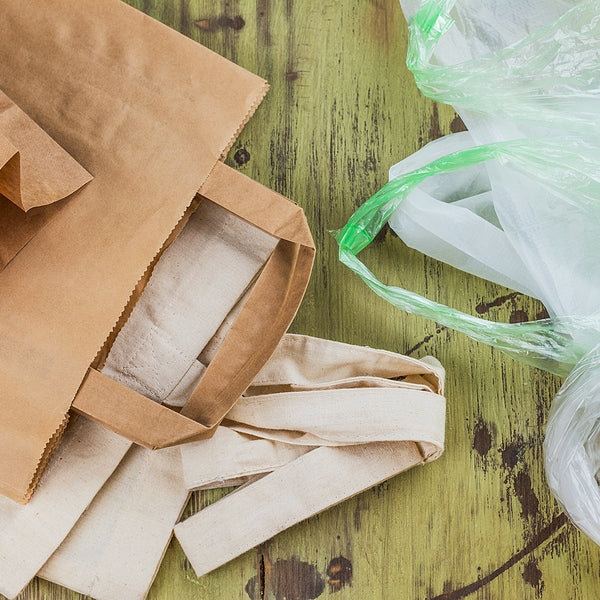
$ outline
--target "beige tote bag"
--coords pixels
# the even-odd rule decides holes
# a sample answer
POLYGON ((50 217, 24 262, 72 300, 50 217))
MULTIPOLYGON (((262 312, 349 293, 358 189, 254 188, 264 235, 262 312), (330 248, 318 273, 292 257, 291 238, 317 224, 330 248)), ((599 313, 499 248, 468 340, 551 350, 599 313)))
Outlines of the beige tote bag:
POLYGON ((212 439, 182 446, 184 476, 191 487, 205 487, 223 482, 249 479, 249 483, 176 526, 175 533, 198 577, 205 574, 289 527, 409 468, 436 459, 443 450, 445 415, 443 391, 444 371, 434 358, 425 362, 383 351, 353 346, 305 336, 287 335, 248 392, 228 414, 223 424, 232 431, 226 435, 215 435, 212 439), (281 458, 292 448, 300 449, 299 456, 289 455, 290 461, 281 466, 281 458), (250 478, 267 473, 255 482, 250 478), (267 440, 274 446, 264 449, 267 440), (232 440, 233 431, 239 436, 232 440))
POLYGON ((325 509, 408 468, 437 458, 443 446, 445 401, 441 395, 444 374, 437 361, 424 362, 391 353, 302 336, 286 335, 248 393, 267 388, 301 387, 303 391, 253 395, 241 398, 211 439, 153 452, 134 446, 65 540, 40 572, 40 576, 100 600, 145 598, 190 490, 242 483, 246 485, 177 526, 175 531, 198 575, 208 572, 295 523, 325 509), (322 409, 333 403, 338 415, 347 414, 340 424, 329 412, 304 403, 309 393, 322 409), (252 426, 252 434, 237 432, 252 426))

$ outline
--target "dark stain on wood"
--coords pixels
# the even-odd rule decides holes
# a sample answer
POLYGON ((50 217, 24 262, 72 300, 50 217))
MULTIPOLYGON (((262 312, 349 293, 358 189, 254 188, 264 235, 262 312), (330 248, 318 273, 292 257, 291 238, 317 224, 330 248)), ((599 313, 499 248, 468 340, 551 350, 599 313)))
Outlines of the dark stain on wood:
POLYGON ((522 575, 523 579, 534 588, 539 591, 541 591, 543 587, 543 579, 542 581, 543 574, 539 567, 536 559, 532 558, 524 565, 522 575))
POLYGON ((453 589, 453 585, 451 581, 447 580, 446 580, 443 585, 442 590, 442 594, 447 594, 451 593, 453 589))
POLYGON ((292 21, 294 17, 294 0, 286 0, 286 16, 288 20, 288 23, 292 21))
POLYGON ((480 417, 475 424, 473 442, 473 449, 478 452, 480 456, 485 457, 491 449, 492 443, 492 436, 488 427, 480 417))
POLYGON ((261 553, 258 561, 257 562, 257 574, 249 579, 244 589, 251 600, 264 600, 265 596, 264 588, 265 578, 265 562, 270 560, 267 557, 265 560, 265 554, 261 553))
POLYGON ((373 488, 377 493, 378 497, 380 497, 387 492, 387 491, 389 487, 389 481, 384 481, 373 488))
MULTIPOLYGON (((194 573, 193 568, 187 557, 184 555, 181 562, 181 569, 189 573, 194 573)), ((2 597, 1 595, 0 598, 2 597)))
POLYGON ((193 36, 192 31, 193 29, 192 24, 193 20, 190 14, 190 10, 189 3, 184 0, 180 0, 179 4, 180 8, 180 14, 179 31, 189 37, 193 36))
POLYGON ((235 162, 238 166, 242 166, 248 163, 250 159, 250 153, 244 148, 239 148, 235 153, 233 157, 235 162))
POLYGON ((413 353, 423 345, 427 343, 433 338, 435 334, 429 334, 416 344, 405 352, 406 355, 409 356, 413 353))
POLYGON ((352 583, 353 569, 351 561, 342 555, 331 560, 327 568, 328 583, 331 591, 334 592, 338 591, 352 583))
POLYGON ((450 131, 453 133, 459 133, 457 132, 467 131, 467 128, 462 120, 459 115, 456 115, 450 124, 450 131))
POLYGON ((520 309, 516 309, 511 312, 509 319, 509 323, 520 323, 529 321, 529 318, 525 310, 520 309))
POLYGON ((265 578, 265 596, 268 597, 267 590, 270 590, 276 600, 311 600, 320 596, 325 588, 325 583, 316 566, 295 558, 287 560, 277 560, 272 566, 270 576, 265 578))
POLYGON ((516 298, 521 295, 519 292, 514 292, 507 295, 500 296, 489 302, 483 302, 483 301, 476 305, 475 309, 477 313, 481 315, 486 313, 492 308, 501 306, 505 303, 516 298))
POLYGON ((452 586, 444 585, 442 593, 436 596, 430 596, 427 600, 459 600, 465 598, 483 588, 498 577, 530 554, 567 524, 568 520, 564 513, 560 513, 546 526, 540 530, 537 534, 533 535, 528 544, 521 550, 513 555, 505 562, 496 569, 492 571, 483 577, 479 576, 477 580, 471 583, 456 589, 452 586))
POLYGON ((444 134, 441 129, 439 119, 439 113, 437 104, 434 103, 432 109, 432 114, 430 124, 429 133, 428 131, 430 141, 437 139, 443 136, 444 134))
POLYGON ((405 355, 410 356, 422 346, 430 341, 434 336, 439 334, 443 331, 447 329, 445 326, 439 326, 434 333, 430 334, 426 336, 420 341, 410 348, 404 352, 405 355))
POLYGON ((232 17, 225 15, 221 15, 217 17, 204 18, 194 21, 195 26, 204 31, 214 32, 220 30, 232 29, 232 30, 237 31, 241 30, 245 25, 245 20, 239 15, 232 17))
POLYGON ((293 71, 293 70, 286 73, 286 80, 289 81, 295 81, 299 78, 299 74, 297 71, 293 71))
POLYGON ((536 320, 540 320, 547 319, 549 318, 549 314, 547 310, 544 308, 542 308, 536 315, 536 320))
MULTIPOLYGON (((259 587, 260 595, 260 599, 264 598, 265 594, 264 589, 265 591, 265 576, 266 568, 265 563, 266 563, 264 554, 261 554, 258 573, 259 573, 260 589, 259 587)), ((270 566, 270 560, 269 563, 270 566)))
POLYGON ((246 593, 251 600, 260 600, 261 597, 260 592, 257 588, 257 583, 258 577, 255 575, 249 579, 244 589, 246 593))
POLYGON ((386 222, 378 233, 377 233, 372 242, 375 245, 382 244, 385 240, 388 235, 395 236, 397 237, 387 222, 386 222))
POLYGON ((153 0, 144 0, 141 8, 144 13, 149 14, 154 8, 154 4, 155 4, 153 0))
POLYGON ((395 37, 394 22, 390 15, 389 7, 385 3, 378 0, 369 0, 365 7, 368 12, 365 13, 365 22, 366 26, 365 35, 370 42, 382 47, 383 51, 387 51, 396 38, 395 37))
POLYGON ((325 589, 325 582, 315 565, 302 561, 294 557, 290 559, 281 559, 271 563, 267 556, 262 555, 257 575, 249 579, 245 587, 245 592, 251 600, 260 600, 266 598, 273 598, 277 600, 313 600, 321 595, 325 589))
POLYGON ((532 487, 531 478, 527 472, 522 471, 516 475, 513 484, 514 490, 521 505, 521 511, 523 518, 527 518, 534 517, 537 513, 539 505, 539 501, 532 487))
POLYGON ((353 519, 354 527, 356 531, 360 530, 361 526, 361 514, 362 508, 361 504, 359 499, 359 501, 357 501, 356 506, 353 513, 353 519))
POLYGON ((257 26, 257 36, 265 46, 270 46, 272 42, 270 32, 270 4, 269 0, 258 0, 256 4, 257 26))
POLYGON ((508 444, 500 450, 501 454, 501 458, 503 466, 509 469, 514 468, 522 458, 524 450, 521 443, 517 442, 513 442, 508 444))

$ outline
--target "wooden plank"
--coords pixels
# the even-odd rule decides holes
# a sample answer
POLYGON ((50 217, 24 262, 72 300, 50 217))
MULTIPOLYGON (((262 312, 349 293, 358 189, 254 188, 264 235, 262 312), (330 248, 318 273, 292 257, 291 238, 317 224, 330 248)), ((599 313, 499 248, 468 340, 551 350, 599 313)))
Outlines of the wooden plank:
MULTIPOLYGON (((130 0, 132 4, 271 81, 271 91, 230 152, 227 163, 298 202, 306 211, 315 239, 318 255, 311 284, 292 331, 410 353, 417 358, 431 352, 447 367, 448 424, 446 453, 439 461, 404 474, 286 532, 213 573, 197 580, 175 541, 170 548, 150 594, 150 599, 305 599, 312 598, 360 599, 415 598, 433 600, 470 598, 543 599, 596 599, 600 554, 596 546, 568 524, 548 490, 543 473, 541 442, 549 404, 560 383, 556 378, 514 362, 499 353, 428 321, 398 312, 370 292, 337 261, 336 245, 328 231, 342 226, 354 209, 386 181, 387 168, 434 138, 462 127, 451 108, 435 105, 420 95, 404 65, 407 31, 397 0, 303 0, 130 0)), ((364 253, 364 260, 383 277, 470 313, 501 320, 534 319, 543 308, 537 302, 452 269, 410 250, 388 231, 364 253)), ((21 600, 72 600, 81 596, 37 580, 21 596, 21 600)), ((191 514, 224 492, 195 493, 187 513, 191 514)))

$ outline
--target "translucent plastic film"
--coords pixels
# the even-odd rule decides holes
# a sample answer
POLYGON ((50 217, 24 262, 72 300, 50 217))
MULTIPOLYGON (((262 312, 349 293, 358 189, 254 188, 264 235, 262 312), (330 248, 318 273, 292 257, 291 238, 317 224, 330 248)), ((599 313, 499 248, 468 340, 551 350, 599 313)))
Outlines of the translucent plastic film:
POLYGON ((420 90, 429 98, 454 106, 469 130, 434 141, 390 169, 390 182, 364 204, 337 235, 341 260, 360 276, 377 294, 406 311, 429 318, 497 348, 523 362, 568 378, 549 414, 545 451, 548 477, 553 492, 573 521, 600 545, 600 405, 598 399, 600 351, 600 142, 600 13, 598 0, 399 0, 409 24, 408 65, 420 90), (385 285, 356 257, 387 221, 406 244, 463 270, 540 299, 548 310, 549 319, 515 324, 495 323, 468 315, 398 287, 385 285))
POLYGON ((533 135, 536 127, 556 131, 588 133, 600 130, 600 71, 598 67, 598 53, 600 49, 600 13, 597 0, 424 0, 415 12, 414 1, 401 0, 409 21, 410 39, 407 62, 421 91, 427 96, 438 101, 451 104, 461 112, 468 111, 489 116, 485 124, 494 130, 494 138, 509 136, 516 137, 512 130, 515 126, 527 135, 533 135), (494 126, 498 118, 510 124, 501 128, 494 126))
POLYGON ((551 489, 573 522, 592 538, 596 543, 600 545, 600 490, 598 486, 598 478, 600 471, 600 344, 591 350, 577 365, 570 374, 554 399, 548 421, 544 446, 546 474, 551 489))

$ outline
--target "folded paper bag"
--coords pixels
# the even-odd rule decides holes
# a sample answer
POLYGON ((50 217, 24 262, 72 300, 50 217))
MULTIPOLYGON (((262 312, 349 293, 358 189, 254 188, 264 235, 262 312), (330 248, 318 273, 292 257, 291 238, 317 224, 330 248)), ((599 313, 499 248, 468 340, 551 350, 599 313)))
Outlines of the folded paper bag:
POLYGON ((92 176, 15 104, 7 95, 0 91, 0 271, 4 268, 25 245, 60 209, 63 203, 56 203, 69 196, 91 180, 92 176))
POLYGON ((91 175, 80 165, 13 102, 7 95, 0 91, 0 193, 23 210, 27 211, 33 207, 44 206, 62 199, 71 194, 92 179, 91 175))
MULTIPOLYGON (((235 324, 181 416, 154 405, 163 419, 187 424, 185 434, 210 431, 260 369, 292 319, 304 291, 312 264, 313 246, 301 209, 218 162, 264 95, 267 83, 119 1, 64 0, 32 5, 0 0, 3 18, 0 24, 0 87, 95 178, 59 210, 0 273, 0 377, 2 421, 0 425, 0 492, 20 502, 27 501, 57 442, 78 389, 81 411, 133 439, 132 424, 141 431, 154 416, 145 414, 152 401, 142 398, 144 419, 136 423, 135 408, 105 392, 110 380, 89 367, 118 322, 133 293, 133 303, 140 294, 136 284, 184 223, 200 200, 198 193, 280 239, 235 324), (238 344, 242 334, 257 344, 238 344), (192 418, 203 421, 196 430, 192 418)), ((156 446, 179 442, 180 437, 161 436, 156 446)), ((142 439, 152 447, 156 440, 142 439)))

